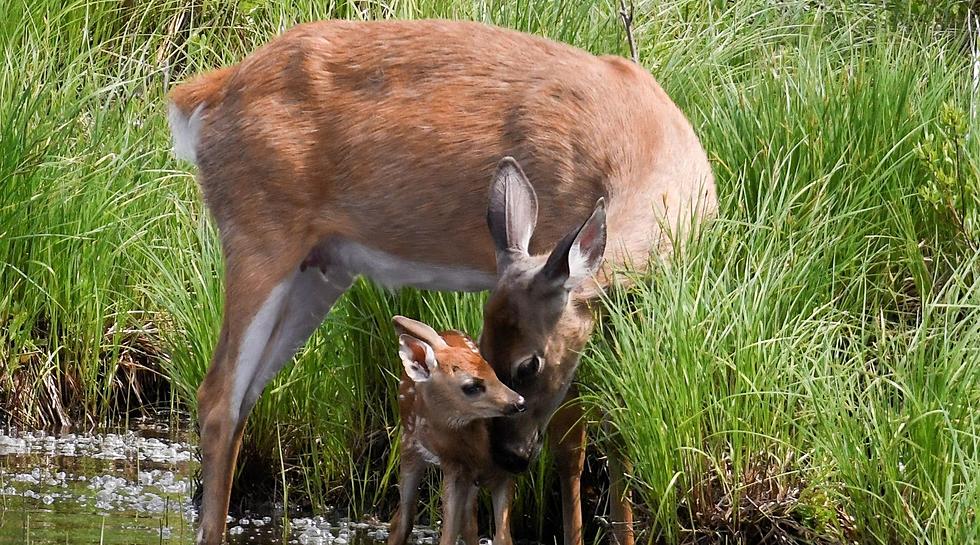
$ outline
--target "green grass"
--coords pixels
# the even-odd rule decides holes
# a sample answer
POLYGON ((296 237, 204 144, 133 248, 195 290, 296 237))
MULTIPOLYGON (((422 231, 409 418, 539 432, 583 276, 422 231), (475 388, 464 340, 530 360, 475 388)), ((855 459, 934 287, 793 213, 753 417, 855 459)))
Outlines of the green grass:
MULTIPOLYGON (((968 114, 973 103, 971 56, 961 12, 897 3, 886 9, 855 2, 723 1, 667 0, 638 3, 635 30, 641 59, 691 119, 716 168, 722 217, 706 227, 684 254, 658 264, 629 290, 610 294, 599 335, 582 363, 587 401, 608 410, 615 434, 597 440, 617 442, 631 460, 646 538, 671 542, 701 538, 752 540, 768 528, 796 536, 846 537, 864 543, 966 543, 980 539, 980 426, 973 414, 980 406, 980 294, 978 290, 977 121, 968 114)), ((0 7, 0 361, 0 402, 7 417, 27 425, 109 419, 137 385, 172 388, 175 401, 191 409, 217 334, 221 310, 220 251, 190 171, 170 157, 163 102, 165 86, 201 70, 232 63, 295 22, 321 18, 444 17, 482 20, 547 36, 600 53, 626 54, 626 44, 613 1, 429 0, 204 3, 170 0, 130 3, 102 0, 60 2, 13 0, 0 7)), ((361 281, 342 301, 299 356, 267 389, 248 426, 242 462, 279 480, 280 452, 295 483, 288 495, 320 507, 339 497, 365 513, 390 500, 395 430, 392 314, 398 312, 478 333, 483 296, 384 292, 361 281)), ((519 501, 542 524, 551 477, 542 464, 519 501)))
MULTIPOLYGON (((963 543, 976 541, 980 427, 973 413, 980 405, 978 257, 945 210, 920 195, 943 168, 926 160, 920 148, 927 134, 941 132, 943 104, 967 105, 970 82, 956 43, 928 33, 895 35, 862 16, 818 12, 804 26, 790 26, 780 11, 744 12, 734 7, 679 40, 680 65, 697 64, 704 72, 664 81, 692 114, 717 166, 723 217, 705 230, 683 256, 657 264, 651 277, 638 279, 633 289, 611 295, 604 324, 607 335, 594 347, 585 369, 598 406, 616 405, 611 417, 620 433, 615 439, 635 463, 637 487, 655 522, 654 533, 670 540, 691 536, 690 530, 747 538, 770 526, 766 514, 869 543, 963 543), (739 36, 698 63, 683 54, 701 55, 702 32, 735 23, 739 36), (726 514, 725 501, 743 508, 726 514)), ((976 165, 961 157, 964 186, 976 188, 976 165)))

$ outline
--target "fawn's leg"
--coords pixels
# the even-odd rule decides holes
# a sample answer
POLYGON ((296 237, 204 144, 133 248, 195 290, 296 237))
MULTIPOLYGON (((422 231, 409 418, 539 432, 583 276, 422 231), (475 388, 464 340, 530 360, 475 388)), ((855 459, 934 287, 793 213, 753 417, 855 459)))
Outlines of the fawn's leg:
POLYGON ((510 512, 513 501, 514 491, 514 480, 510 477, 506 477, 497 482, 492 491, 492 498, 495 522, 495 531, 493 541, 493 545, 512 545, 512 539, 510 525, 510 512))
POLYGON ((476 495, 477 488, 469 476, 461 475, 451 475, 447 473, 444 477, 443 496, 443 510, 442 533, 440 537, 440 545, 455 545, 462 531, 465 514, 471 507, 476 495))
POLYGON ((425 462, 413 451, 403 448, 402 453, 399 482, 399 504, 391 523, 387 545, 405 545, 411 534, 416 514, 419 486, 425 471, 425 462))
POLYGON ((478 545, 479 541, 478 510, 478 500, 479 488, 474 486, 474 491, 472 497, 471 506, 463 512, 463 542, 467 545, 478 545))

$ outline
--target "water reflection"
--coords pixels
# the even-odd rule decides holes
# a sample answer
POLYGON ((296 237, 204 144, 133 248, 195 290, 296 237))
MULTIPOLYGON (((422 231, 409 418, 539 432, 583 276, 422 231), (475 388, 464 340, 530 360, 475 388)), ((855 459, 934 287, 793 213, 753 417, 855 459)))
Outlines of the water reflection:
POLYGON ((192 543, 196 512, 191 503, 192 477, 195 470, 194 446, 163 424, 151 424, 134 431, 50 434, 42 431, 0 430, 0 542, 43 544, 83 543, 128 544, 192 543))
MULTIPOLYGON (((197 468, 196 449, 187 433, 171 431, 168 425, 153 423, 127 431, 51 434, 40 431, 0 429, 0 543, 61 544, 193 544, 197 512, 192 503, 193 479, 197 468)), ((229 542, 233 544, 376 545, 387 539, 386 525, 349 521, 331 512, 314 516, 290 518, 285 533, 281 505, 277 511, 229 518, 229 542)), ((436 542, 436 532, 428 528, 417 528, 414 541, 422 545, 436 542)))

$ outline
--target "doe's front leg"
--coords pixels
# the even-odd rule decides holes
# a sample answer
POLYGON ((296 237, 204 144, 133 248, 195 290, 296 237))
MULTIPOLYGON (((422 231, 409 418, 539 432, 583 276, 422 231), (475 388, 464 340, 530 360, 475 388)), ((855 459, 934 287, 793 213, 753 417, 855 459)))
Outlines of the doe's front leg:
MULTIPOLYGON (((562 405, 554 415, 549 425, 548 438, 556 463, 561 486, 562 507, 564 538, 564 545, 583 545, 583 531, 581 497, 581 476, 584 468, 585 456, 586 428, 582 406, 573 400, 562 405)), ((574 399, 577 395, 573 387, 567 399, 574 399)))
MULTIPOLYGON (((612 446, 607 454, 610 484, 609 489, 610 519, 613 526, 612 531, 612 545, 634 545, 635 537, 634 533, 631 491, 628 484, 627 477, 632 471, 632 466, 619 448, 612 446)), ((608 419, 603 419, 603 431, 608 435, 611 431, 611 424, 608 419)))

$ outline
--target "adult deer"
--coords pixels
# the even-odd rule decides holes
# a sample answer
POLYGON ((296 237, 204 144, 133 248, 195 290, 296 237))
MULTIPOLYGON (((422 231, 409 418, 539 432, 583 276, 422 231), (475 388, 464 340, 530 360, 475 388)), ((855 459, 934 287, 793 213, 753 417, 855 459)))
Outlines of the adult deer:
POLYGON ((599 264, 643 266, 653 252, 670 252, 672 233, 715 207, 710 165, 688 121, 648 73, 624 58, 595 56, 564 44, 482 24, 444 21, 368 22, 325 21, 297 26, 232 66, 210 72, 175 88, 170 95, 170 121, 176 154, 196 163, 204 199, 218 226, 226 266, 224 319, 211 366, 198 392, 204 495, 197 543, 218 544, 223 537, 233 473, 246 417, 265 386, 317 326, 358 273, 389 287, 408 286, 440 290, 492 290, 481 346, 501 379, 527 398, 526 414, 494 425, 495 457, 505 466, 519 471, 535 453, 545 428, 554 442, 563 490, 565 545, 582 543, 578 480, 582 469, 584 430, 572 407, 551 418, 568 393, 580 352, 590 332, 591 317, 583 305, 610 279, 599 264))

